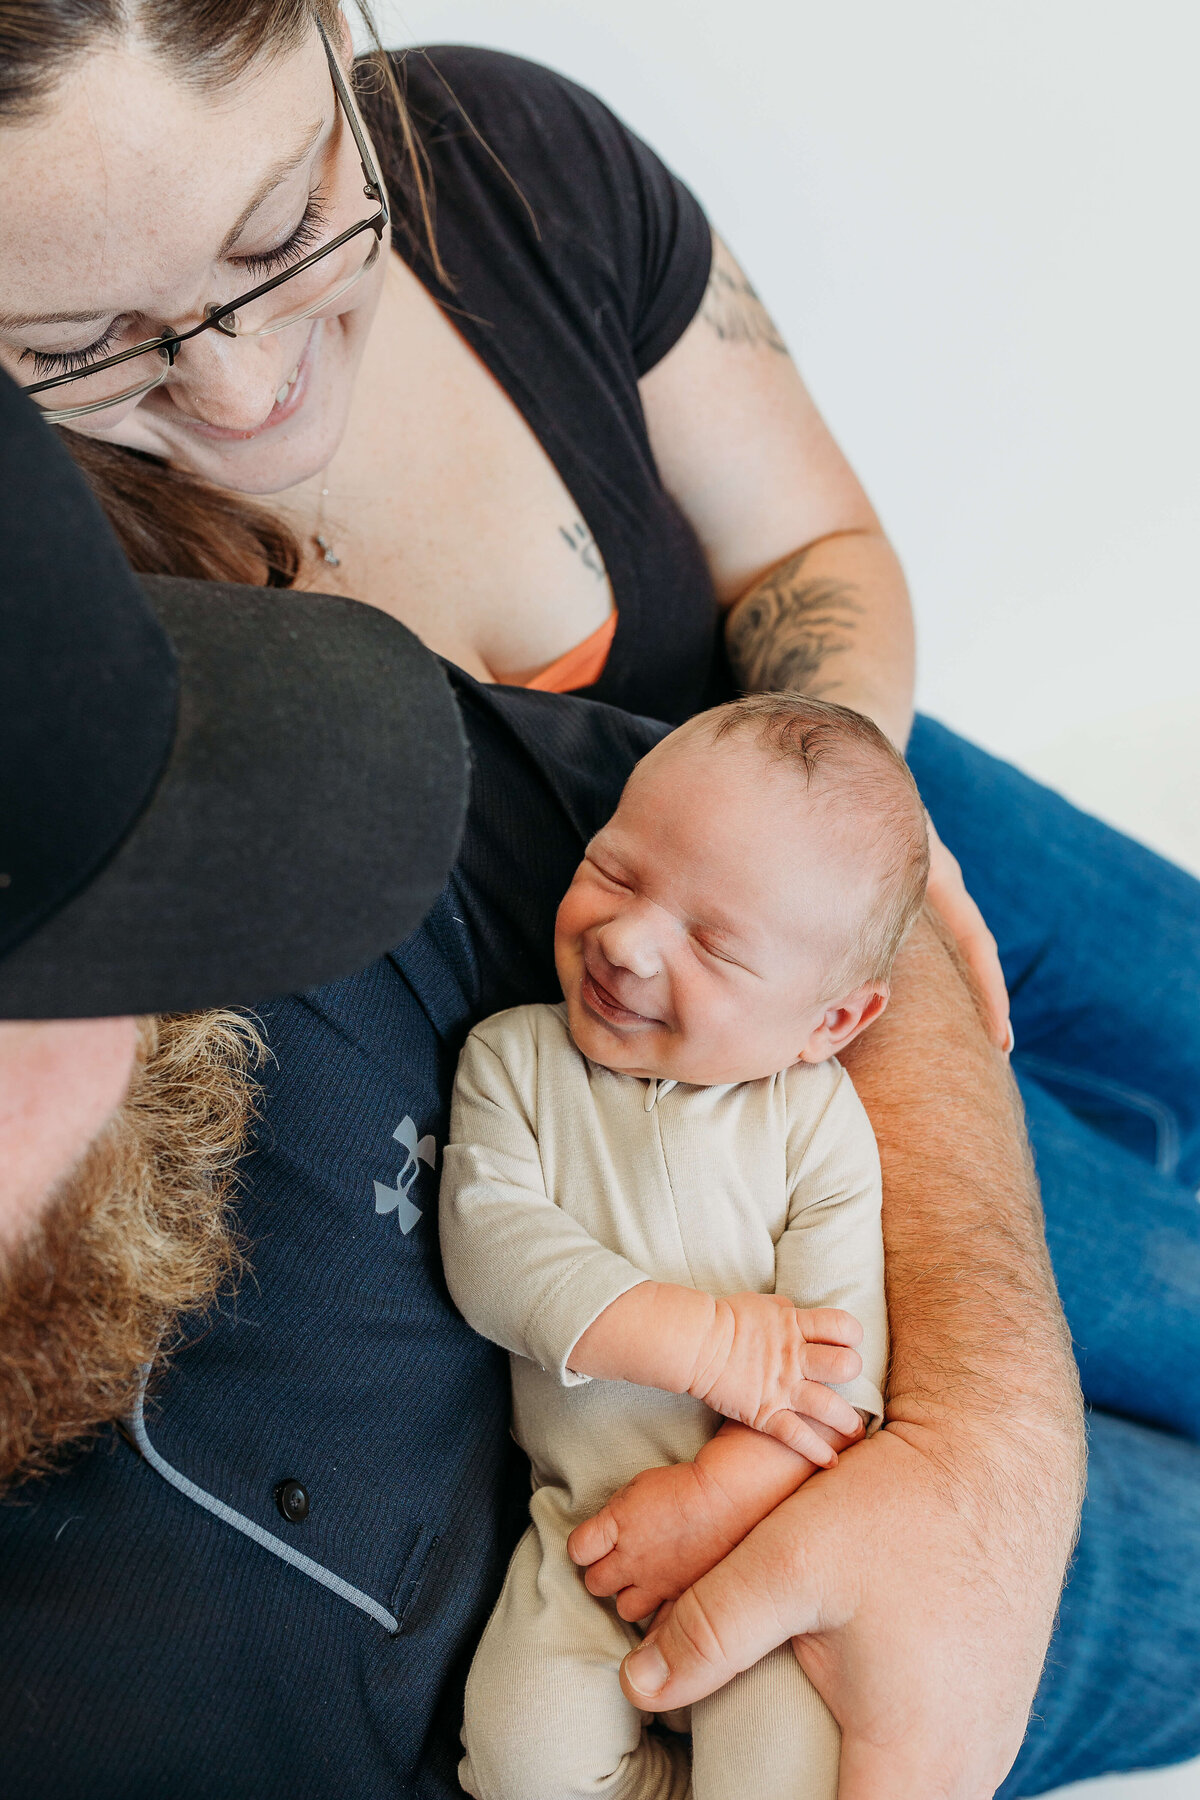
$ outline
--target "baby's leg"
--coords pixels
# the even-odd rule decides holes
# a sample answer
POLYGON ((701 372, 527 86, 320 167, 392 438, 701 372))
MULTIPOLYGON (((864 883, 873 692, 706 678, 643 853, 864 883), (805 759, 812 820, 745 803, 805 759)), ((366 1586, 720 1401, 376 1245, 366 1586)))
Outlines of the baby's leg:
POLYGON ((640 1635, 618 1619, 611 1606, 590 1596, 565 1550, 566 1527, 559 1531, 544 1519, 527 1531, 514 1553, 502 1592, 473 1661, 466 1691, 460 1783, 475 1800, 638 1800, 690 1800, 689 1759, 684 1745, 670 1744, 645 1730, 645 1719, 621 1694, 618 1665, 640 1635))
POLYGON ((694 1800, 748 1800, 749 1796, 777 1796, 782 1800, 837 1800, 840 1729, 798 1663, 789 1643, 785 1644, 710 1698, 691 1706, 694 1800))

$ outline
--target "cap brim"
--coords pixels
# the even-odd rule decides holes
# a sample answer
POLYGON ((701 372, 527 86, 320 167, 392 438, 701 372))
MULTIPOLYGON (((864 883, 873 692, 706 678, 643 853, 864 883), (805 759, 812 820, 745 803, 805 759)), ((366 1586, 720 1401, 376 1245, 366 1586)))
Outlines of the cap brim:
POLYGON ((457 850, 467 797, 467 753, 455 703, 438 661, 397 621, 364 604, 332 597, 164 578, 144 578, 146 596, 176 648, 180 673, 179 725, 167 766, 149 802, 106 865, 88 886, 0 962, 0 1018, 47 1018, 181 1011, 261 1000, 349 975, 399 943, 418 925, 443 886, 457 850))

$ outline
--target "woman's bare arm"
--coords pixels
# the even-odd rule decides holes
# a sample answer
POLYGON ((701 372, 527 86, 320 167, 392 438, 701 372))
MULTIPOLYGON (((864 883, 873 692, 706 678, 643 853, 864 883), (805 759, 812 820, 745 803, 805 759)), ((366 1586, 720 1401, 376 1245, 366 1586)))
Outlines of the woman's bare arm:
POLYGON ((795 688, 866 711, 903 747, 912 721, 913 622, 902 570, 860 485, 822 420, 775 326, 727 248, 715 238, 713 270, 701 309, 681 340, 640 384, 650 438, 663 479, 699 534, 721 602, 728 608, 727 643, 737 679, 746 690, 795 688))

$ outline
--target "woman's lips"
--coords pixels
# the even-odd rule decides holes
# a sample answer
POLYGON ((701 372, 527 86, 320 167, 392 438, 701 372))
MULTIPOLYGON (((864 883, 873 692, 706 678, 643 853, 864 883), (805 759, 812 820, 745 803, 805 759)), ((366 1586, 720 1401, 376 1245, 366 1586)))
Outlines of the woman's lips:
POLYGON ((648 1017, 621 1005, 585 966, 581 984, 581 997, 586 1008, 607 1023, 620 1026, 638 1026, 657 1023, 648 1017))
POLYGON ((181 413, 182 420, 191 431, 210 440, 233 442, 249 441, 289 420, 302 406, 307 395, 314 360, 318 321, 313 321, 295 375, 282 402, 277 399, 271 411, 259 425, 249 429, 230 429, 207 424, 181 413))

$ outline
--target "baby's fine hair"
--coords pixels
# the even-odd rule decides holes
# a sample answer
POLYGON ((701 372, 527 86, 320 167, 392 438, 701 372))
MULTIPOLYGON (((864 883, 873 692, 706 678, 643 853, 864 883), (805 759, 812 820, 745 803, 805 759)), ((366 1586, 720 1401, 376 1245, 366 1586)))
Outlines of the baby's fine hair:
POLYGON ((884 733, 866 716, 840 705, 794 693, 755 693, 696 716, 691 726, 709 730, 714 743, 735 733, 753 733, 770 756, 795 767, 809 793, 835 810, 847 840, 874 862, 876 873, 875 901, 862 921, 853 946, 837 970, 836 985, 846 987, 873 980, 888 981, 896 955, 924 900, 929 870, 929 846, 924 807, 908 765, 884 733))

